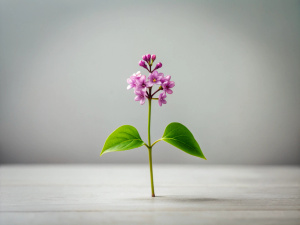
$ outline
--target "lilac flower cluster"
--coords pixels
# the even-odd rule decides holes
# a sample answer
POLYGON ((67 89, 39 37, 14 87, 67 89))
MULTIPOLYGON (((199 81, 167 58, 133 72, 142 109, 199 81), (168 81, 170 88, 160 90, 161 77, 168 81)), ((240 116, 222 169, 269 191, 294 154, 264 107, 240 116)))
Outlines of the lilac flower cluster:
POLYGON ((161 106, 167 103, 166 98, 167 94, 171 94, 174 92, 170 89, 175 86, 175 82, 171 80, 171 75, 164 76, 164 74, 157 71, 157 69, 162 68, 162 62, 157 63, 153 71, 151 68, 156 58, 156 55, 152 55, 148 54, 143 56, 141 61, 139 61, 139 65, 144 68, 149 72, 149 76, 142 75, 140 71, 139 71, 128 78, 127 81, 128 84, 127 89, 134 89, 135 96, 135 101, 139 101, 142 106, 145 102, 146 98, 156 100, 158 100, 158 104, 161 106), (156 91, 152 93, 152 89, 155 84, 160 86, 156 91), (159 94, 158 98, 154 98, 154 95, 160 91, 163 91, 159 94))

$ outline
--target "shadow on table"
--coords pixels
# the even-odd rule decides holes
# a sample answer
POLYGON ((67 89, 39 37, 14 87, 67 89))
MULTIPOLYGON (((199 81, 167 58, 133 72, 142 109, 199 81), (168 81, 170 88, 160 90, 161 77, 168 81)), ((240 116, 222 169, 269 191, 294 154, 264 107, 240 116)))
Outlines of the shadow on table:
POLYGON ((187 196, 157 196, 153 198, 152 197, 146 198, 136 198, 131 200, 153 201, 158 200, 158 201, 161 200, 165 202, 174 202, 181 203, 179 202, 186 203, 192 203, 209 202, 223 201, 222 202, 226 199, 208 198, 203 197, 187 196))

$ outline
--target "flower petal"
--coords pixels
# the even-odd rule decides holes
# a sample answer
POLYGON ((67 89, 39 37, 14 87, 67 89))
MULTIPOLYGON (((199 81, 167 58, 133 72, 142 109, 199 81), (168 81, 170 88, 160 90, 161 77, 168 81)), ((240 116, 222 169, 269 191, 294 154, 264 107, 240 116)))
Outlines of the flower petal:
POLYGON ((163 73, 159 73, 156 78, 159 82, 160 81, 163 80, 164 76, 164 74, 163 73))
POLYGON ((168 89, 165 91, 169 94, 172 94, 174 92, 170 89, 168 89))
POLYGON ((169 87, 172 88, 175 86, 175 82, 174 81, 170 81, 169 83, 169 87))
POLYGON ((155 83, 153 83, 150 79, 150 81, 146 83, 147 88, 148 87, 152 87, 155 83))

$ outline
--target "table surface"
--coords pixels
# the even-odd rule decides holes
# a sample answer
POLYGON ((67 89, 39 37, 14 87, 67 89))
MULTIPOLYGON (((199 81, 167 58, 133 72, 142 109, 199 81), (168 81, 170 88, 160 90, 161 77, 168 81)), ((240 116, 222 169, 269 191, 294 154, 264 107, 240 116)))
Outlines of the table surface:
POLYGON ((0 170, 0 224, 28 224, 32 225, 39 224, 126 224, 130 225, 139 224, 223 224, 237 225, 250 224, 300 224, 300 167, 284 166, 208 166, 186 165, 154 165, 154 177, 156 197, 151 197, 149 169, 147 165, 8 165, 1 165, 0 170))

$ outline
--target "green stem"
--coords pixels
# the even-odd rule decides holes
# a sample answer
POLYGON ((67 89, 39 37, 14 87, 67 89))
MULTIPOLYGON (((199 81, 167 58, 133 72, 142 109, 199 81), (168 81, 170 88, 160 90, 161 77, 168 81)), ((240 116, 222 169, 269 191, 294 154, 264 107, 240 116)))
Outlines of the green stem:
MULTIPOLYGON (((148 100, 149 104, 148 119, 148 145, 149 159, 150 173, 151 181, 151 185, 152 197, 155 197, 154 188, 153 176, 152 161, 152 154, 151 137, 150 131, 151 117, 151 100, 153 99, 149 98, 148 100)), ((150 97, 151 95, 151 87, 149 91, 150 93, 150 97)))
MULTIPOLYGON (((149 98, 148 101, 149 105, 148 114, 148 146, 151 146, 151 136, 150 132, 151 118, 151 100, 153 99, 149 98)), ((150 91, 151 93, 151 90, 150 91)))
POLYGON ((150 147, 152 148, 156 143, 162 140, 163 139, 159 139, 153 143, 150 147))

